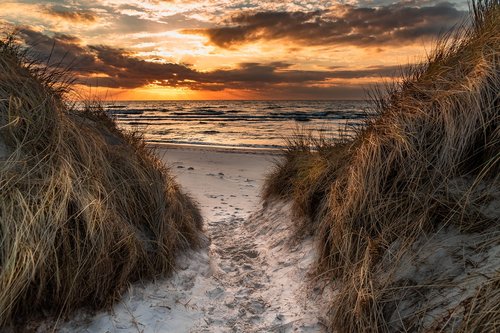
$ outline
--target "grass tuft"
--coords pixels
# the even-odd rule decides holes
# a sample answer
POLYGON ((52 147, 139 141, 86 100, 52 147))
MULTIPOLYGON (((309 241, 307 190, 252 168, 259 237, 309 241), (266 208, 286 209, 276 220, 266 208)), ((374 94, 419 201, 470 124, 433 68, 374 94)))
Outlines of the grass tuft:
POLYGON ((88 107, 83 111, 74 110, 63 98, 69 87, 64 72, 53 72, 38 63, 28 61, 26 55, 18 46, 13 37, 0 41, 0 327, 22 323, 26 318, 41 315, 65 316, 75 309, 83 307, 98 309, 112 304, 131 281, 164 276, 172 271, 179 251, 199 245, 202 222, 200 212, 195 204, 178 186, 163 163, 146 148, 143 140, 135 134, 121 132, 98 106, 88 107))
POLYGON ((291 201, 295 225, 296 236, 313 234, 318 226, 317 221, 321 220, 321 208, 325 205, 324 201, 330 185, 340 174, 344 160, 348 155, 349 143, 341 139, 328 139, 321 137, 316 137, 310 133, 305 133, 298 131, 286 140, 286 148, 282 157, 276 160, 273 170, 268 174, 262 192, 263 202, 268 202, 275 198, 291 201))

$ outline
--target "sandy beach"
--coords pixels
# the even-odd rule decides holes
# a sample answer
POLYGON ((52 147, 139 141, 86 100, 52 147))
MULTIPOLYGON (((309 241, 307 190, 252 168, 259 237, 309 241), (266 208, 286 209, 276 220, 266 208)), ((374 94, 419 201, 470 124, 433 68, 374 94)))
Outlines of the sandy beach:
POLYGON ((299 244, 291 244, 289 208, 287 204, 278 202, 263 212, 259 192, 266 174, 270 170, 277 155, 271 151, 225 150, 196 147, 154 147, 155 151, 169 167, 185 191, 199 203, 204 219, 204 230, 207 236, 206 245, 202 249, 188 253, 179 258, 177 271, 169 278, 150 283, 132 285, 122 299, 111 311, 98 313, 91 316, 81 313, 59 327, 61 332, 277 332, 324 332, 319 306, 319 290, 307 290, 308 272, 314 258, 312 240, 307 240, 299 244), (304 295, 312 295, 307 300, 304 295))

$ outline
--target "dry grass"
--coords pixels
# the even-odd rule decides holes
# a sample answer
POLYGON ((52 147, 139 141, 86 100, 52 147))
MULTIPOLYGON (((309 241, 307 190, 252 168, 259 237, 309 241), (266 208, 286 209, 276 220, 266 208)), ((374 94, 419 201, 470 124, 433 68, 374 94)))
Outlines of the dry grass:
MULTIPOLYGON (((498 0, 475 3, 471 22, 458 28, 454 35, 442 40, 425 63, 415 67, 383 97, 375 99, 377 115, 351 142, 329 148, 336 154, 331 163, 310 152, 293 148, 267 183, 267 197, 279 195, 293 200, 300 207, 312 197, 306 194, 315 191, 320 185, 324 197, 315 200, 321 206, 313 210, 319 214, 304 210, 319 228, 317 234, 320 252, 319 269, 338 286, 338 296, 333 300, 330 315, 331 330, 343 332, 436 331, 488 331, 500 322, 499 306, 489 300, 498 296, 498 258, 489 255, 472 270, 494 262, 496 269, 485 279, 463 280, 459 285, 465 289, 460 297, 449 292, 456 283, 454 274, 461 276, 471 271, 442 271, 439 276, 426 272, 414 277, 403 277, 398 271, 418 258, 408 254, 428 252, 427 241, 444 231, 473 235, 480 232, 487 245, 479 252, 490 253, 500 246, 499 223, 498 191, 500 183, 500 5, 498 0), (436 284, 444 294, 462 300, 439 308, 427 306, 436 291, 436 284), (398 318, 396 314, 413 307, 415 312, 398 318), (271 187, 280 188, 274 194, 271 187)), ((471 236, 446 250, 447 257, 462 246, 473 248, 461 258, 464 268, 469 254, 477 249, 471 236)), ((434 261, 420 257, 422 267, 431 270, 447 262, 434 261)))
POLYGON ((349 143, 341 139, 335 140, 316 137, 311 134, 298 131, 295 135, 287 139, 286 146, 283 157, 276 160, 274 168, 267 176, 262 192, 264 202, 277 198, 292 201, 292 212, 295 218, 295 231, 297 236, 313 234, 318 227, 317 223, 321 218, 323 204, 330 185, 338 176, 341 171, 341 166, 348 155, 349 143))
POLYGON ((469 299, 468 309, 465 313, 463 322, 459 328, 459 331, 464 333, 469 332, 500 332, 500 304, 498 301, 500 298, 500 274, 497 275, 488 280, 479 288, 474 296, 469 299))
POLYGON ((100 308, 111 304, 131 281, 165 275, 172 271, 176 255, 181 250, 198 245, 202 221, 197 206, 181 190, 162 163, 146 149, 142 140, 135 135, 123 133, 97 108, 79 112, 68 107, 63 98, 68 86, 61 82, 65 74, 52 72, 36 64, 28 62, 12 39, 0 42, 0 307, 0 327, 22 322, 27 316, 52 314, 62 316, 79 307, 100 308))

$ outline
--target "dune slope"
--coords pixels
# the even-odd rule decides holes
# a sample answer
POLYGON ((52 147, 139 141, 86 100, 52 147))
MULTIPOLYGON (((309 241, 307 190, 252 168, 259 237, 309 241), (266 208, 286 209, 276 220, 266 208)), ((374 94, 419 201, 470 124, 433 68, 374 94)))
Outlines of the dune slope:
POLYGON ((64 76, 38 64, 30 62, 12 39, 0 41, 0 305, 0 326, 23 323, 26 319, 49 314, 63 316, 80 307, 101 308, 114 302, 130 281, 165 275, 172 271, 176 257, 182 249, 196 246, 199 241, 202 220, 196 204, 183 193, 164 165, 146 149, 140 138, 120 131, 104 113, 91 108, 81 112, 73 110, 63 98, 68 86, 63 83, 64 76))

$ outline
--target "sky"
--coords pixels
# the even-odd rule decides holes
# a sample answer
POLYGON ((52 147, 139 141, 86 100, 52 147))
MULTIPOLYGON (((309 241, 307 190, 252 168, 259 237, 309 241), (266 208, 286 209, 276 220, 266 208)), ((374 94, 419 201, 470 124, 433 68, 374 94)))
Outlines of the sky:
POLYGON ((241 99, 362 99, 373 86, 396 80, 404 66, 422 61, 430 51, 437 37, 463 21, 468 9, 466 0, 447 2, 431 0, 407 0, 396 2, 384 0, 311 1, 202 0, 100 0, 18 1, 0 0, 0 25, 5 34, 15 29, 20 42, 30 47, 37 56, 53 66, 71 69, 75 78, 75 89, 82 95, 118 100, 241 99))

